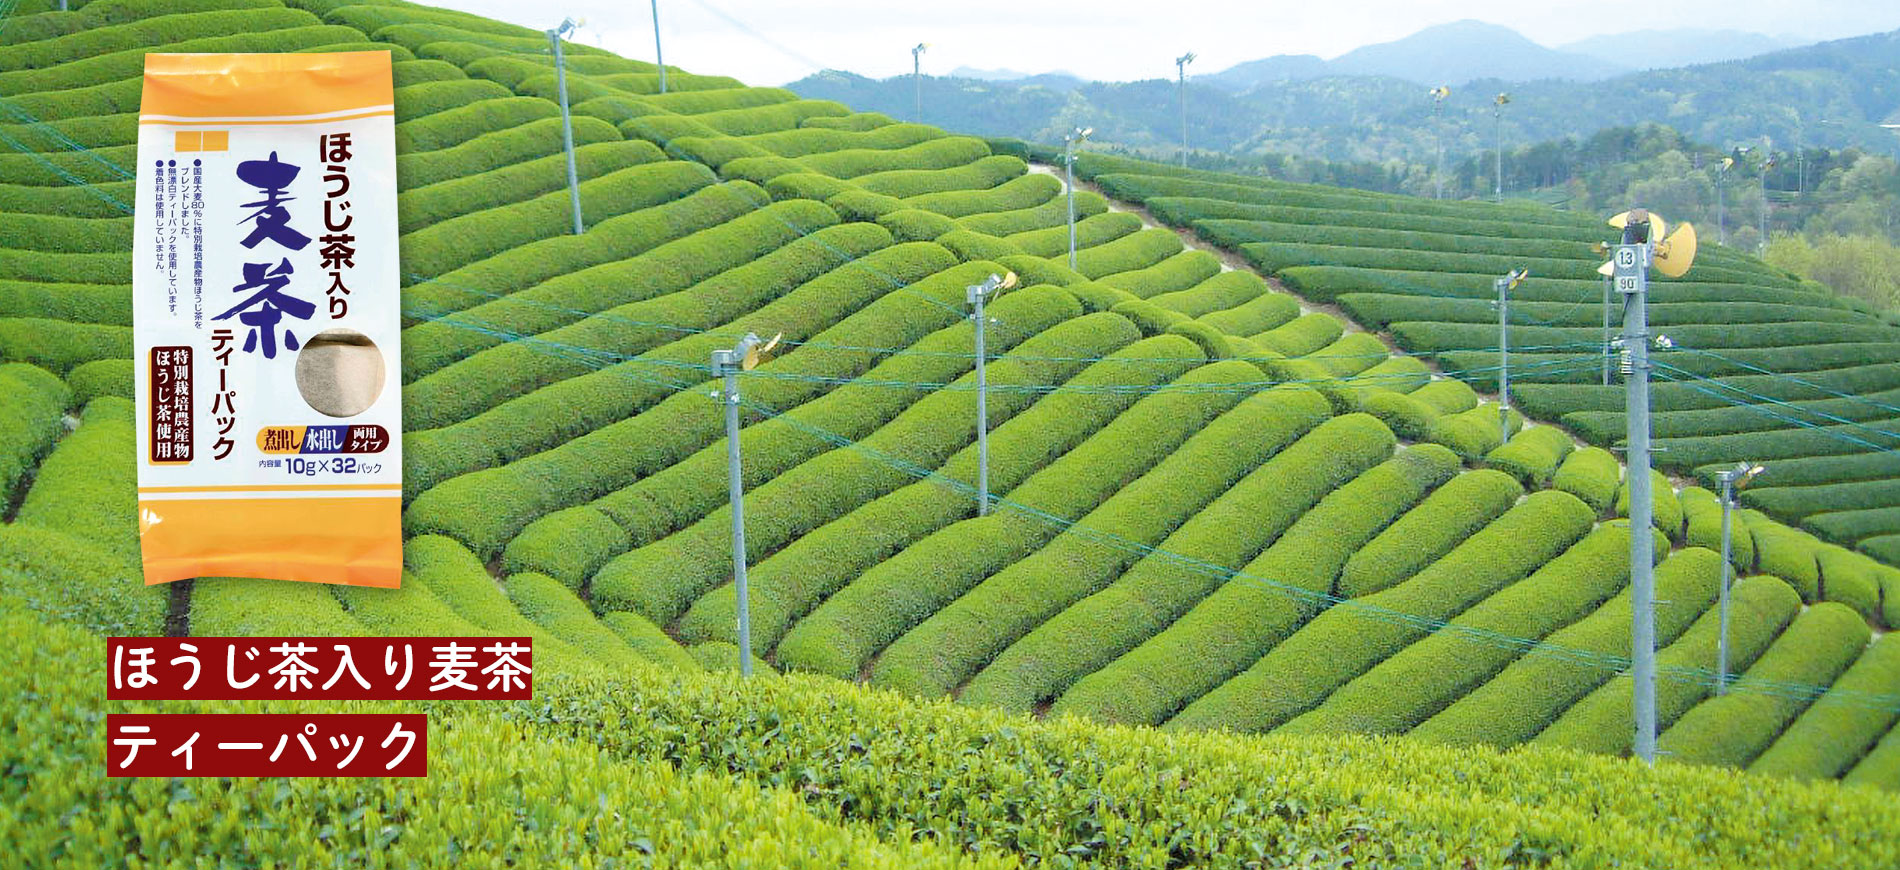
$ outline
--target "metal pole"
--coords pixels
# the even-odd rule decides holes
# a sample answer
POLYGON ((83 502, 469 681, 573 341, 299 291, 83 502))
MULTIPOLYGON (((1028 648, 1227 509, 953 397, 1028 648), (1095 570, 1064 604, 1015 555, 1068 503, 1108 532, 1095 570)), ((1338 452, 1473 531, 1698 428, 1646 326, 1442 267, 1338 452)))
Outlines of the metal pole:
POLYGON ((756 336, 748 335, 737 349, 712 351, 713 370, 724 377, 723 401, 725 405, 733 567, 737 607, 739 663, 742 676, 751 677, 752 669, 746 548, 743 508, 743 488, 740 441, 738 374, 747 342, 757 342, 756 336))
POLYGON ((1508 442, 1510 437, 1509 416, 1510 401, 1509 394, 1508 349, 1508 292, 1511 281, 1511 275, 1495 279, 1494 285, 1497 293, 1497 306, 1499 314, 1499 348, 1500 358, 1499 381, 1499 408, 1500 444, 1508 442))
POLYGON ((920 43, 912 49, 913 57, 913 76, 915 92, 915 105, 913 121, 921 123, 922 112, 921 69, 920 56, 927 48, 927 43, 920 43))
POLYGON ((1178 98, 1180 109, 1182 146, 1181 151, 1181 163, 1182 167, 1187 167, 1188 143, 1187 110, 1185 99, 1185 63, 1178 63, 1178 98))
POLYGON ((1631 538, 1633 705, 1635 723, 1634 750, 1636 756, 1653 766, 1656 752, 1655 661, 1652 506, 1648 341, 1646 314, 1646 274, 1649 263, 1648 217, 1639 210, 1632 210, 1620 245, 1615 247, 1614 267, 1617 289, 1625 295, 1624 347, 1631 360, 1626 406, 1631 538))
POLYGON ((1726 245, 1726 218, 1725 197, 1726 167, 1718 171, 1717 179, 1718 207, 1718 243, 1726 245))
POLYGON ((1611 339, 1611 295, 1612 279, 1606 275, 1602 284, 1602 305, 1601 309, 1602 323, 1601 330, 1602 350, 1602 384, 1608 387, 1611 383, 1611 372, 1614 350, 1611 339))
POLYGON ((1077 268, 1077 241, 1076 218, 1074 199, 1073 153, 1074 137, 1072 133, 1065 144, 1065 154, 1068 234, 1069 238, 1068 257, 1068 267, 1072 270, 1077 268))
POLYGON ((657 0, 651 0, 652 14, 654 28, 656 52, 656 65, 658 69, 658 78, 659 93, 663 94, 667 93, 667 74, 663 59, 659 18, 657 8, 657 0))
POLYGON ((1498 203, 1502 202, 1502 104, 1494 106, 1494 115, 1496 123, 1496 179, 1494 191, 1494 201, 1498 203))
POLYGON ((564 146, 566 154, 567 172, 573 219, 574 234, 578 235, 584 232, 583 221, 578 186, 575 153, 564 65, 564 56, 560 34, 568 25, 564 22, 563 27, 547 31, 557 68, 557 77, 563 124, 564 146))
POLYGON ((967 288, 968 300, 973 307, 973 320, 975 332, 975 370, 977 381, 977 411, 979 516, 987 515, 990 507, 988 436, 987 415, 986 332, 987 319, 984 308, 985 297, 993 285, 988 282, 967 288))
POLYGON ((1722 485, 1722 517, 1721 580, 1719 590, 1719 633, 1716 670, 1717 675, 1715 689, 1718 695, 1725 694, 1729 680, 1728 664, 1729 660, 1730 592, 1732 569, 1731 519, 1733 504, 1733 472, 1725 470, 1717 473, 1722 485))

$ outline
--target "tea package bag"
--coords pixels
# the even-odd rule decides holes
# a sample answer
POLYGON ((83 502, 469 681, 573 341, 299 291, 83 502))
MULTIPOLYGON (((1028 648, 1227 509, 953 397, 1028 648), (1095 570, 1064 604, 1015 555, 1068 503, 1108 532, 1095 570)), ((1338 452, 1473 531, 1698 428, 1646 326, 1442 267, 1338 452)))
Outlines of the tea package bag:
POLYGON ((398 586, 401 570, 400 296, 391 61, 388 51, 320 54, 148 54, 140 113, 133 283, 138 447, 138 509, 144 572, 148 584, 202 576, 236 576, 388 587, 398 586))

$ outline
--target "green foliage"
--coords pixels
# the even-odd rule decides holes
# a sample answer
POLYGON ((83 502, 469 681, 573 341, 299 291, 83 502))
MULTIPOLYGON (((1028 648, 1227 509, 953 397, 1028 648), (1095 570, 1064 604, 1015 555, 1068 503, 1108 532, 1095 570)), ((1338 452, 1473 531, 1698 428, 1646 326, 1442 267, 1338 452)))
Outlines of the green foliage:
POLYGON ((950 219, 937 214, 919 209, 905 208, 882 215, 876 221, 890 231, 897 241, 929 241, 934 240, 956 229, 957 225, 950 219))
POLYGON ((51 447, 63 430, 62 419, 68 406, 72 403, 73 393, 59 378, 42 369, 26 364, 0 363, 0 392, 8 397, 5 407, 0 410, 0 505, 11 505, 22 481, 37 462, 51 447))
POLYGON ((1583 447, 1572 452, 1551 478, 1551 486, 1575 495, 1593 508, 1600 516, 1608 514, 1617 503, 1621 487, 1622 470, 1616 456, 1602 447, 1583 447))
POLYGON ((1122 237, 1117 240, 1078 251, 1076 271, 1091 279, 1144 269, 1157 264, 1183 250, 1183 242, 1171 231, 1155 228, 1149 228, 1122 237))
POLYGON ((197 636, 322 637, 364 635, 370 633, 343 608, 338 599, 323 585, 250 578, 200 578, 192 580, 189 625, 197 636))
MULTIPOLYGON (((894 169, 859 175, 852 180, 864 189, 876 193, 902 198, 956 191, 979 191, 995 187, 1024 174, 1024 164, 1019 158, 1000 156, 985 157, 950 169, 894 169)), ((916 207, 936 209, 924 203, 913 203, 916 207)), ((945 213, 952 218, 963 215, 945 213)))
POLYGON ((1409 394, 1442 414, 1455 414, 1471 410, 1479 405, 1479 398, 1471 386, 1461 380, 1450 378, 1443 378, 1434 380, 1409 394))
MULTIPOLYGON (((871 174, 905 170, 950 170, 991 156, 987 145, 980 139, 958 136, 947 136, 930 139, 899 148, 850 148, 813 153, 800 157, 799 161, 815 171, 841 179, 850 179, 871 174)), ((904 195, 885 190, 892 195, 904 195)))
MULTIPOLYGON (((402 236, 403 269, 428 276, 439 276, 482 259, 539 240, 571 232, 572 212, 569 193, 557 189, 540 195, 442 221, 402 236)), ((675 200, 716 181, 711 171, 699 165, 675 160, 627 167, 581 183, 582 221, 586 225, 675 200)))
POLYGON ((1516 409, 1505 411, 1502 431, 1500 427, 1500 410, 1496 405, 1486 404, 1461 413, 1442 415, 1432 423, 1427 433, 1428 440, 1447 446, 1469 461, 1479 461, 1505 444, 1505 432, 1516 433, 1522 430, 1523 417, 1516 409))
MULTIPOLYGON (((1683 508, 1672 483, 1667 476, 1658 471, 1651 470, 1651 490, 1652 524, 1674 541, 1682 541, 1685 531, 1685 520, 1683 508)), ((1628 517, 1630 513, 1629 481, 1625 480, 1618 487, 1614 507, 1615 516, 1628 517)))
POLYGON ((1188 289, 1221 273, 1221 265, 1217 256, 1199 250, 1184 250, 1148 267, 1103 276, 1104 283, 1119 287, 1144 298, 1188 289))
POLYGON ((1166 333, 1184 336, 1195 342, 1210 359, 1228 359, 1235 358, 1237 353, 1231 339, 1212 327, 1192 320, 1178 323, 1167 328, 1166 333))
MULTIPOLYGON (((1634 731, 1632 678, 1626 673, 1608 681, 1572 706, 1532 741, 1543 746, 1565 747, 1616 756, 1628 752, 1634 731)), ((1658 673, 1668 675, 1656 682, 1656 714, 1659 729, 1665 729, 1712 692, 1712 679, 1688 676, 1697 673, 1713 674, 1719 629, 1718 613, 1711 608, 1675 641, 1657 652, 1658 673)), ((1796 616, 1802 602, 1785 582, 1770 576, 1752 576, 1737 581, 1731 590, 1730 665, 1733 673, 1746 670, 1796 616)))
POLYGON ((1864 651, 1871 635, 1864 620, 1850 608, 1825 601, 1802 612, 1766 652, 1740 676, 1731 692, 1696 705, 1659 736, 1658 745, 1675 762, 1746 767, 1811 703, 1809 698, 1781 696, 1755 688, 1760 683, 1829 685, 1864 651))
POLYGON ((1168 729, 1217 728, 1245 731, 1271 730, 1319 703, 1328 694, 1429 633, 1418 619, 1449 619, 1553 559, 1588 532, 1594 519, 1587 507, 1570 495, 1549 490, 1534 493, 1402 584, 1332 607, 1289 635, 1283 627, 1274 632, 1284 638, 1249 668, 1190 704, 1166 725, 1168 729))
POLYGON ((1812 603, 1821 600, 1822 595, 1820 570, 1817 557, 1824 545, 1810 534, 1781 525, 1753 510, 1738 512, 1736 534, 1742 534, 1744 524, 1748 534, 1752 535, 1758 570, 1784 579, 1800 594, 1804 602, 1812 603))
POLYGON ((1334 588, 1339 595, 1350 598, 1365 596, 1391 587, 1417 574, 1505 513, 1523 494, 1523 489, 1509 476, 1489 469, 1456 476, 1355 551, 1343 564, 1334 588))
POLYGON ((36 478, 20 504, 13 521, 20 525, 46 528, 77 536, 115 554, 130 557, 136 555, 138 547, 138 512, 136 508, 136 455, 133 404, 117 397, 102 397, 89 404, 81 414, 79 427, 60 441, 41 463, 36 478))
POLYGON ((1602 525, 1525 578, 1469 608, 1437 631, 1398 652, 1330 694, 1320 705, 1286 723, 1286 733, 1323 734, 1353 733, 1398 734, 1409 731, 1495 676, 1520 656, 1520 647, 1480 640, 1485 635, 1538 640, 1588 614, 1627 582, 1631 533, 1625 525, 1602 525))
MULTIPOLYGON (((1076 521, 1088 535, 1060 534, 1033 554, 992 575, 886 648, 871 673, 872 682, 915 695, 942 695, 961 685, 1010 644, 1078 600, 1101 589, 1202 508, 1283 446, 1284 440, 1261 435, 1285 430, 1286 411, 1271 392, 1257 395, 1212 420, 1139 478, 1132 480, 1076 521)), ((1390 453, 1392 435, 1371 420, 1357 418, 1357 430, 1343 426, 1328 434, 1346 478, 1390 453)), ((1241 378, 1252 378, 1256 369, 1243 363, 1224 363, 1241 378)))
MULTIPOLYGON (((986 212, 972 213, 958 219, 965 228, 994 235, 1005 236, 1039 230, 1062 229, 1062 251, 1066 253, 1066 230, 1068 215, 1069 197, 1060 195, 1051 195, 1037 204, 986 212)), ((1094 192, 1077 190, 1074 197, 1074 205, 1078 226, 1089 218, 1108 213, 1107 200, 1094 192)))
POLYGON ((77 407, 83 407, 99 396, 115 396, 131 401, 134 397, 133 367, 130 359, 113 359, 88 362, 75 367, 68 373, 66 381, 72 390, 72 404, 77 407))
MULTIPOLYGON (((1584 653, 1607 657, 1627 657, 1631 646, 1631 600, 1627 588, 1588 616, 1545 637, 1550 647, 1573 652, 1553 655, 1533 650, 1407 733, 1419 739, 1458 744, 1486 743, 1507 746, 1526 742, 1550 725, 1563 711, 1616 675, 1608 668, 1573 654, 1584 653)), ((1656 643, 1665 646, 1677 640, 1716 598, 1719 581, 1719 556, 1709 550, 1690 548, 1672 554, 1658 547, 1666 557, 1654 573, 1655 597, 1672 603, 1655 611, 1656 643)), ((1619 577, 1627 576, 1627 555, 1612 572, 1619 577)), ((1628 541, 1626 523, 1621 538, 1628 541)))
POLYGON ((1115 304, 1110 310, 1127 318, 1138 326, 1146 336, 1158 335, 1168 333, 1177 326, 1191 322, 1190 318, 1176 312, 1168 310, 1139 299, 1130 299, 1115 304))
MULTIPOLYGON (((1830 688, 1784 730, 1765 751, 1748 766, 1751 772, 1805 779, 1835 779, 1847 773, 1896 721, 1896 712, 1865 703, 1857 703, 1862 693, 1873 696, 1888 693, 1900 680, 1900 641, 1885 636, 1875 639, 1830 688)), ((1856 635, 1851 625, 1845 629, 1847 638, 1856 635)), ((1823 645, 1833 645, 1833 639, 1822 639, 1823 645)))
POLYGON ((1001 239, 967 230, 957 229, 943 234, 938 239, 939 243, 953 252, 963 261, 994 261, 1009 256, 1020 253, 1020 249, 1001 239))
MULTIPOLYGON (((489 132, 483 132, 458 144, 430 151, 398 154, 396 159, 397 175, 403 194, 399 199, 399 209, 416 208, 409 203, 431 186, 528 163, 535 160, 563 154, 562 122, 557 116, 528 121, 489 132)), ((577 115, 572 119, 572 132, 577 149, 598 143, 620 141, 619 131, 599 119, 577 115)), ((560 182, 565 184, 563 155, 560 182)), ((434 195, 430 190, 423 198, 434 195)))
POLYGON ((546 629, 552 635, 572 645, 590 659, 618 670, 641 658, 621 636, 597 620, 588 608, 573 592, 547 576, 530 572, 510 575, 501 583, 506 595, 523 616, 546 629))
MULTIPOLYGON (((136 554, 126 555, 98 545, 94 530, 47 527, 24 522, 0 526, 0 605, 11 611, 15 602, 35 613, 34 623, 51 622, 72 624, 91 632, 116 636, 158 636, 165 632, 169 587, 144 585, 136 554)), ((20 635, 14 634, 14 644, 24 643, 20 635)))
POLYGON ((197 38, 316 25, 320 23, 315 16, 301 10, 264 7, 208 11, 187 11, 138 19, 79 30, 38 40, 13 44, 0 57, 0 71, 50 68, 70 58, 81 58, 134 49, 147 49, 197 38))
MULTIPOLYGON (((927 174, 902 187, 909 189, 928 187, 930 192, 893 193, 887 190, 872 190, 906 198, 910 206, 938 212, 952 218, 962 218, 978 214, 1022 209, 1040 205, 1056 197, 1061 189, 1061 183, 1050 176, 1039 174, 1022 174, 1019 160, 1004 156, 992 156, 960 170, 927 174)), ((872 177, 860 177, 857 182, 869 188, 872 177)))
POLYGON ((399 155, 442 150, 463 144, 498 129, 514 127, 542 119, 559 117, 559 108, 548 100, 532 97, 507 97, 485 100, 398 124, 395 133, 396 148, 399 155))
MULTIPOLYGON (((566 156, 558 152, 504 168, 471 174, 419 189, 407 190, 399 200, 398 221, 405 235, 446 220, 508 205, 566 188, 566 156)), ((575 147, 576 177, 584 183, 629 166, 659 162, 665 159, 658 149, 643 141, 607 141, 575 147)))
MULTIPOLYGON (((1688 545, 1704 547, 1717 552, 1722 550, 1722 509, 1719 497, 1714 493, 1699 487, 1686 487, 1678 495, 1684 513, 1686 528, 1684 540, 1688 545)), ((1731 515, 1730 557, 1737 570, 1752 571, 1756 564, 1753 538, 1741 516, 1731 515)))
POLYGON ((1361 398, 1357 404, 1359 410, 1377 417, 1401 438, 1416 442, 1428 442, 1432 424, 1439 418, 1439 412, 1412 395, 1388 391, 1377 391, 1361 398))
MULTIPOLYGON (((1077 251, 1110 242, 1140 230, 1143 226, 1139 218, 1128 212, 1105 212, 1096 215, 1079 218, 1075 226, 1077 251)), ((1065 219, 1056 225, 1016 232, 1004 237, 1028 254, 1054 259, 1061 258, 1066 262, 1069 240, 1069 228, 1065 219)), ((997 225, 1001 222, 985 221, 966 218, 958 222, 966 228, 982 232, 981 226, 997 225)), ((1049 203, 1061 204, 1064 200, 1056 198, 1049 203)), ((988 217, 993 215, 978 215, 974 218, 988 217)))
MULTIPOLYGON (((1214 274, 1184 289, 1161 293, 1148 297, 1156 304, 1195 317, 1221 312, 1232 312, 1264 297, 1275 297, 1272 303, 1281 310, 1293 312, 1286 320, 1297 314, 1297 302, 1292 296, 1272 292, 1263 280, 1250 272, 1238 270, 1218 271, 1214 274)), ((1240 335, 1250 335, 1270 329, 1272 325, 1259 325, 1266 317, 1251 323, 1236 323, 1231 321, 1245 315, 1235 314, 1216 327, 1240 335), (1241 327, 1228 330, 1229 326, 1241 327)))
POLYGON ((1316 312, 1300 316, 1269 330, 1252 336, 1252 340, 1266 348, 1290 357, 1302 356, 1318 352, 1322 348, 1340 338, 1344 332, 1344 326, 1338 319, 1323 313, 1316 312))

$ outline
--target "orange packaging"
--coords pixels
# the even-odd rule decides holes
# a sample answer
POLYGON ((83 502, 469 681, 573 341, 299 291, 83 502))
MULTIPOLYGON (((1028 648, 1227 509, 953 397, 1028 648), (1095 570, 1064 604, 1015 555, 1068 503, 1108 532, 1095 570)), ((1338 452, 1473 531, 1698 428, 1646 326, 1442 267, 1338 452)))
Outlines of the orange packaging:
POLYGON ((148 54, 140 117, 133 273, 139 528, 147 584, 204 576, 238 576, 384 587, 399 586, 401 567, 400 269, 398 260, 391 59, 388 51, 321 54, 148 54))

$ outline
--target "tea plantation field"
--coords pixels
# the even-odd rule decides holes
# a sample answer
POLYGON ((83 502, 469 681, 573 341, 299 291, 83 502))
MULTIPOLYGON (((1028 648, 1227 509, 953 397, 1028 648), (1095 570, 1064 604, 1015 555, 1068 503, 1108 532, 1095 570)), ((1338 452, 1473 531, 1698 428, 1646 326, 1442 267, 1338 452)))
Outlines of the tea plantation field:
MULTIPOLYGON (((1738 518, 1733 692, 1713 695, 1720 508, 1710 490, 1655 476, 1660 659, 1663 766, 1630 763, 1628 495, 1615 447, 1619 388, 1598 385, 1596 218, 1531 207, 1402 199, 1087 156, 1075 168, 1108 195, 1077 191, 1077 262, 1068 267, 1067 199, 1041 148, 958 135, 723 77, 670 70, 573 44, 567 71, 585 232, 571 234, 558 94, 543 34, 462 13, 397 2, 103 0, 0 3, 0 253, 0 611, 14 640, 1 673, 21 718, 4 752, 7 841, 82 864, 117 862, 136 836, 153 864, 207 861, 417 862, 778 865, 1873 866, 1900 863, 1900 650, 1893 449, 1900 329, 1732 251, 1711 247, 1686 281, 1658 284, 1654 316, 1676 341, 1656 390, 1662 468, 1692 474, 1742 457, 1773 462, 1738 518), (224 579, 141 586, 135 516, 129 254, 139 79, 145 51, 392 51, 394 56, 404 286, 405 578, 400 591, 224 579), (430 706, 437 758, 424 782, 232 780, 181 785, 100 777, 102 635, 532 635, 537 641, 534 703, 430 706), (748 332, 786 334, 786 350, 742 378, 752 629, 761 676, 738 682, 723 427, 708 355, 748 332), (1010 270, 1024 281, 988 306, 991 513, 977 512, 975 354, 964 288, 1010 270), (1496 405, 1490 274, 1527 264, 1513 396, 1533 421, 1496 405)), ((299 703, 298 709, 396 710, 396 705, 299 703)))

